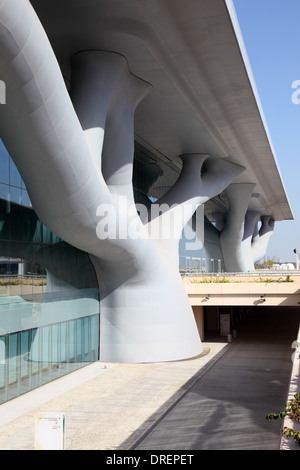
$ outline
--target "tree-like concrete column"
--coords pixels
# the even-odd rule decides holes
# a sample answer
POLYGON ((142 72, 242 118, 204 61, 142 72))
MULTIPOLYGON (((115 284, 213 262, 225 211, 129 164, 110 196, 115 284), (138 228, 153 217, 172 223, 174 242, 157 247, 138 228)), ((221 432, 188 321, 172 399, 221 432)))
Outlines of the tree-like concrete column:
MULTIPOLYGON (((220 239, 226 272, 247 272, 254 269, 253 261, 247 245, 249 246, 247 230, 245 239, 245 219, 251 197, 255 184, 249 183, 239 183, 235 184, 232 184, 226 189, 225 193, 228 199, 229 209, 223 228, 220 233, 220 239)), ((249 232, 249 223, 247 229, 249 232)))
MULTIPOLYGON (((178 269, 178 248, 180 236, 184 226, 199 206, 218 193, 242 172, 243 168, 224 160, 212 160, 207 154, 182 155, 183 167, 177 182, 152 208, 148 221, 143 225, 148 235, 148 245, 140 260, 136 260, 134 265, 127 261, 125 255, 107 263, 100 259, 92 258, 99 278, 101 297, 101 360, 134 361, 173 360, 180 357, 190 357, 199 353, 201 349, 198 332, 195 328, 193 315, 178 269)), ((127 245, 129 253, 136 250, 142 241, 129 239, 127 245)))
POLYGON ((207 154, 190 154, 181 156, 183 167, 176 184, 152 207, 147 219, 142 222, 133 206, 132 177, 133 151, 134 136, 133 131, 134 109, 143 95, 149 91, 149 85, 131 74, 124 57, 108 52, 88 51, 75 55, 72 60, 73 69, 71 87, 71 97, 94 157, 101 165, 102 174, 113 197, 114 204, 111 208, 119 220, 107 219, 98 231, 100 239, 105 224, 112 223, 112 236, 104 237, 102 242, 106 252, 97 257, 91 256, 99 281, 101 301, 100 348, 102 360, 125 361, 149 361, 170 360, 193 356, 202 351, 198 333, 195 328, 193 315, 178 272, 178 245, 182 230, 198 207, 226 187, 244 168, 221 159, 211 159, 207 154), (114 229, 119 225, 125 227, 122 237, 114 229), (103 135, 102 153, 99 144, 103 135), (95 136, 97 128, 99 137, 91 141, 95 136))
POLYGON ((272 216, 261 216, 257 222, 254 231, 252 242, 252 251, 253 259, 254 263, 255 263, 263 259, 266 254, 269 243, 274 230, 275 222, 272 216), (261 227, 258 229, 258 225, 261 220, 261 227))
POLYGON ((132 173, 134 138, 134 110, 151 86, 130 73, 125 58, 112 52, 89 51, 76 54, 72 61, 73 70, 70 97, 48 39, 29 1, 20 0, 0 1, 0 73, 7 86, 7 105, 0 107, 0 123, 1 135, 24 180, 34 208, 39 217, 50 230, 72 245, 89 254, 97 272, 100 294, 100 359, 107 361, 140 362, 175 360, 194 356, 203 351, 192 309, 178 270, 178 246, 180 234, 185 224, 199 206, 225 189, 245 169, 226 160, 218 160, 202 154, 182 156, 183 168, 177 182, 157 205, 161 207, 144 222, 140 217, 133 200, 132 173), (169 229, 160 231, 160 227, 169 229))
POLYGON ((104 51, 84 51, 74 55, 71 61, 72 69, 70 94, 74 107, 83 129, 91 153, 98 168, 111 192, 126 196, 133 202, 132 174, 133 170, 134 142, 134 116, 135 110, 139 103, 152 89, 151 85, 130 73, 126 59, 120 54, 104 51))
POLYGON ((242 243, 242 248, 243 254, 245 259, 247 259, 249 263, 249 267, 248 271, 251 271, 255 269, 254 265, 253 244, 253 238, 259 222, 260 216, 259 212, 248 210, 245 215, 244 233, 242 243))
POLYGON ((220 238, 226 272, 244 272, 253 271, 255 267, 254 263, 263 258, 266 252, 274 227, 274 219, 270 216, 262 216, 259 212, 248 210, 251 197, 255 185, 250 182, 245 184, 231 184, 225 191, 228 198, 229 208, 228 214, 219 214, 215 216, 217 222, 216 225, 220 232, 220 238), (261 220, 261 227, 258 226, 261 220))

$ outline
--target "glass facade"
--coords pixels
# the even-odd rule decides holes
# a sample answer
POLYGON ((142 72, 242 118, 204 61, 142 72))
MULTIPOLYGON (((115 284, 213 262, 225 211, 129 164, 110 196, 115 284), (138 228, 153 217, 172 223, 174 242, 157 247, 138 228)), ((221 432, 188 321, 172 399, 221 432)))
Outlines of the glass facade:
POLYGON ((0 404, 5 402, 42 385, 56 379, 98 359, 99 315, 96 314, 71 320, 15 332, 0 336, 0 404))
POLYGON ((1 140, 0 143, 0 404, 30 390, 98 359, 99 343, 99 292, 94 269, 88 255, 72 247, 57 237, 46 228, 37 217, 31 205, 29 196, 18 170, 9 156, 1 140))

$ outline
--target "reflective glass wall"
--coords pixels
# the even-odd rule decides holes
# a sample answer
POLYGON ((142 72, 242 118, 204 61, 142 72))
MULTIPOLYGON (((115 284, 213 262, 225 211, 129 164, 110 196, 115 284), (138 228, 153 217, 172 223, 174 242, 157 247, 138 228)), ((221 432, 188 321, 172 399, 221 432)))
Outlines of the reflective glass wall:
POLYGON ((88 255, 70 246, 51 233, 38 219, 31 205, 27 191, 19 173, 0 140, 0 404, 30 390, 98 359, 99 343, 99 299, 98 288, 94 269, 88 255))

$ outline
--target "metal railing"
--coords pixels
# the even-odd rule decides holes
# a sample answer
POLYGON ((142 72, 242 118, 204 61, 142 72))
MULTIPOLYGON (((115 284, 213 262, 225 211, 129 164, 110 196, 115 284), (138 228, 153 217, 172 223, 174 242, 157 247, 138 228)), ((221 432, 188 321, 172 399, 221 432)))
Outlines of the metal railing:
POLYGON ((224 264, 222 259, 205 258, 191 257, 180 257, 179 262, 179 270, 181 274, 187 276, 192 275, 215 274, 219 274, 224 273, 224 264))
POLYGON ((300 275, 300 270, 296 269, 267 269, 257 269, 253 271, 243 272, 226 272, 225 270, 224 263, 222 259, 205 258, 191 257, 180 257, 179 262, 179 271, 182 276, 219 276, 217 275, 224 276, 224 275, 231 276, 270 276, 279 277, 291 275, 300 275))

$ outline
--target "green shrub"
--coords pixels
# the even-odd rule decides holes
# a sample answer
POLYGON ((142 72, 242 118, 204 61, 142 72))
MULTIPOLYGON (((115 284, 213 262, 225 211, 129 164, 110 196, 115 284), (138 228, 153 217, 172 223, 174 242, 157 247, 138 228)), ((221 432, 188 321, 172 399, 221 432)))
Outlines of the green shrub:
MULTIPOLYGON (((286 403, 285 410, 278 413, 270 413, 265 417, 268 421, 280 419, 284 419, 287 415, 291 420, 294 420, 300 424, 300 393, 294 394, 294 399, 286 403)), ((300 431, 296 431, 286 426, 282 428, 282 435, 289 438, 293 438, 296 444, 300 446, 300 431)))

